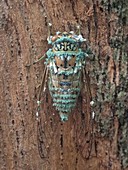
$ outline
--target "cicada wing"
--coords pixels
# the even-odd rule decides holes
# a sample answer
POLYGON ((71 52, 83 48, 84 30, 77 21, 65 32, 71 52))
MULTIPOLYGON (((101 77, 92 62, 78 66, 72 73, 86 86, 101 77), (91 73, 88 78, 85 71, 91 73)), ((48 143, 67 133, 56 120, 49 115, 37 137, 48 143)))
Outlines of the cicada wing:
POLYGON ((47 65, 46 67, 45 65, 43 75, 42 77, 41 84, 39 88, 39 91, 37 97, 37 114, 38 112, 37 117, 38 115, 37 119, 38 123, 37 121, 37 136, 38 146, 39 154, 42 159, 47 159, 48 155, 48 149, 47 138, 45 130, 46 129, 45 126, 45 122, 46 122, 45 117, 45 112, 43 103, 46 102, 44 95, 45 96, 46 96, 47 88, 46 90, 47 85, 48 73, 47 65), (43 119, 44 121, 42 121, 42 117, 43 119))
POLYGON ((57 116, 56 115, 58 114, 55 114, 55 110, 52 106, 52 101, 48 87, 48 85, 49 71, 47 67, 45 67, 44 70, 41 83, 38 94, 37 98, 39 103, 38 106, 37 110, 38 114, 37 123, 37 134, 38 148, 40 157, 47 162, 48 162, 49 156, 49 154, 53 147, 52 148, 53 138, 53 134, 55 135, 58 128, 58 123, 56 120, 57 116))
POLYGON ((47 66, 45 66, 44 71, 42 78, 42 79, 39 91, 37 98, 39 102, 41 100, 41 96, 45 91, 45 87, 47 80, 48 74, 48 70, 47 66))
POLYGON ((86 73, 86 69, 84 67, 83 72, 83 77, 85 81, 85 86, 84 87, 88 94, 90 101, 92 100, 92 96, 90 86, 91 86, 90 83, 90 78, 88 74, 86 73))
POLYGON ((48 149, 46 145, 47 141, 46 143, 47 139, 45 133, 45 132, 41 123, 41 121, 38 121, 37 128, 37 134, 38 148, 39 154, 42 159, 49 157, 48 156, 48 150, 46 149, 48 149))
POLYGON ((88 99, 87 106, 87 113, 85 114, 88 114, 88 120, 87 120, 89 124, 88 125, 87 141, 88 141, 84 146, 83 144, 82 152, 81 152, 84 158, 87 157, 85 158, 89 158, 92 154, 93 156, 96 155, 96 144, 95 139, 94 124, 94 118, 92 118, 93 110, 91 107, 92 98, 91 87, 90 79, 89 74, 87 74, 85 67, 83 70, 83 76, 85 80, 85 85, 84 87, 87 94, 88 99), (85 151, 86 149, 86 153, 85 155, 85 151), (88 153, 87 151, 88 149, 88 153))
POLYGON ((80 151, 78 151, 84 159, 90 158, 89 157, 93 154, 94 154, 95 147, 94 132, 94 120, 92 120, 91 115, 92 110, 91 109, 90 103, 92 99, 91 88, 90 78, 88 72, 87 74, 85 67, 82 71, 82 79, 83 85, 81 90, 81 94, 79 98, 78 105, 79 110, 78 112, 79 118, 77 115, 77 118, 74 124, 74 129, 75 138, 77 146, 78 147, 79 145, 79 148, 76 148, 80 151), (81 103, 81 107, 80 105, 81 103))

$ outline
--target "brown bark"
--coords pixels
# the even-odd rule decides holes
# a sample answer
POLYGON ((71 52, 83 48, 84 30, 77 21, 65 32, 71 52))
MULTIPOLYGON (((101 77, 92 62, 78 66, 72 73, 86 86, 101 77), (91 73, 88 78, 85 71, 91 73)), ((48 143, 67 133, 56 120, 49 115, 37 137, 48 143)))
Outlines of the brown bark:
POLYGON ((115 0, 109 1, 66 0, 63 1, 59 0, 25 0, 19 1, 3 0, 0 4, 1 11, 0 50, 0 96, 1 98, 0 107, 0 170, 42 170, 77 170, 128 170, 128 108, 127 104, 128 100, 127 90, 128 86, 128 79, 127 32, 127 2, 115 0), (36 103, 39 86, 43 74, 44 66, 43 62, 38 63, 28 68, 24 67, 29 63, 33 62, 48 50, 47 39, 47 22, 51 22, 53 26, 52 32, 61 31, 68 31, 75 30, 78 23, 81 25, 81 32, 87 40, 89 46, 93 53, 89 57, 86 62, 86 70, 90 80, 90 87, 95 104, 93 108, 90 107, 90 103, 88 90, 82 90, 82 94, 78 101, 77 106, 67 122, 63 123, 60 120, 57 111, 53 108, 51 98, 48 91, 42 97, 41 122, 37 122, 35 116, 37 105, 36 103), (91 120, 91 113, 94 109, 95 115, 95 120, 91 120))

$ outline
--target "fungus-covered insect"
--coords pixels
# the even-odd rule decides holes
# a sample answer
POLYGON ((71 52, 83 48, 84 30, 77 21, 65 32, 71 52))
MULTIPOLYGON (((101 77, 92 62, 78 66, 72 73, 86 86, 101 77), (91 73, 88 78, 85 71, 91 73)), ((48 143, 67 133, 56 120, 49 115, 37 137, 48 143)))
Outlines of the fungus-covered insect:
MULTIPOLYGON (((59 113, 61 120, 64 121, 68 120, 68 117, 72 110, 75 106, 82 87, 82 80, 83 76, 82 75, 84 70, 85 64, 86 56, 88 56, 81 48, 81 44, 86 41, 82 36, 80 33, 80 30, 78 26, 78 35, 76 34, 72 31, 68 33, 69 32, 56 32, 56 35, 52 36, 51 37, 50 31, 50 27, 49 27, 48 44, 52 44, 52 48, 47 51, 46 53, 45 66, 42 84, 40 92, 38 101, 37 102, 39 107, 40 103, 40 97, 45 85, 45 81, 48 75, 48 86, 51 96, 53 100, 53 106, 55 106, 59 113)), ((35 63, 43 59, 45 56, 42 56, 39 60, 35 62, 35 63)), ((49 26, 51 26, 50 22, 49 26)), ((37 111, 37 115, 38 117, 38 113, 37 111)))

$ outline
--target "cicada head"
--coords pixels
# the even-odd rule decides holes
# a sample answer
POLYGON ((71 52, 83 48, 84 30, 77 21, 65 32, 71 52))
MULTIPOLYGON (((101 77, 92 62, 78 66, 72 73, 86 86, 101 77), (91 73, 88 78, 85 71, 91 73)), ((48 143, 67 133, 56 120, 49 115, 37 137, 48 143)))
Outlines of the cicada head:
POLYGON ((82 35, 77 35, 72 31, 68 32, 70 33, 66 32, 56 32, 56 35, 52 36, 51 35, 48 39, 48 43, 53 45, 53 51, 64 52, 71 52, 69 51, 74 52, 72 51, 76 52, 77 52, 79 47, 82 42, 86 41, 87 40, 83 38, 82 35))

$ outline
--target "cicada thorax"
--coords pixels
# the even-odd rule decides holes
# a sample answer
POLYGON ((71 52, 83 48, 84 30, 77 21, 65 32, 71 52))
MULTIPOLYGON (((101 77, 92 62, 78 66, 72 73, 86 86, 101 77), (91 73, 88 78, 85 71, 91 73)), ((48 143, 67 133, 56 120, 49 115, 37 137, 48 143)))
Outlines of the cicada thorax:
POLYGON ((46 60, 47 66, 48 64, 50 74, 49 75, 49 90, 53 100, 53 104, 59 112, 60 116, 63 121, 67 120, 69 114, 75 106, 81 89, 81 84, 82 84, 81 80, 82 74, 82 67, 84 66, 85 62, 85 54, 81 49, 79 45, 80 41, 76 35, 70 33, 64 32, 64 33, 54 36, 51 40, 53 47, 47 51, 47 55, 48 57, 46 60))

